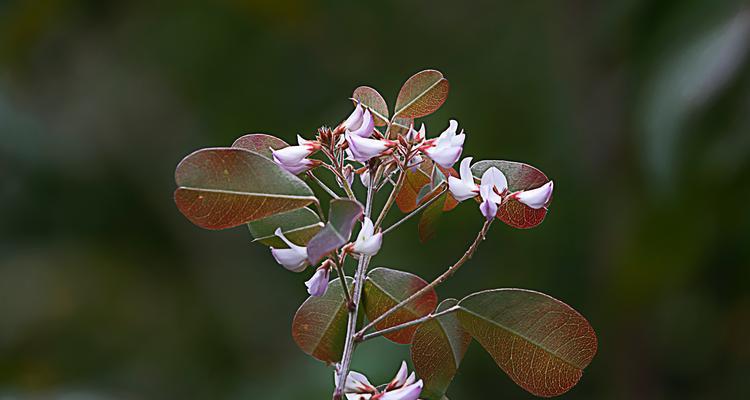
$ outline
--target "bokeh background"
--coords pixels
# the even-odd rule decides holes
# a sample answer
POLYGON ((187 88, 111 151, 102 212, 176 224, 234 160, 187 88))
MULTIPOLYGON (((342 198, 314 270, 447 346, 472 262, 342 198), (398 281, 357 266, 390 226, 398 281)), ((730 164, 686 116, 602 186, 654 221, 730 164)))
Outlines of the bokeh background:
MULTIPOLYGON (((599 334, 600 351, 579 385, 564 397, 574 399, 677 399, 750 398, 750 210, 750 9, 743 0, 486 1, 196 1, 0 0, 0 399, 330 399, 331 371, 298 351, 290 335, 291 316, 306 296, 303 284, 308 274, 291 274, 274 263, 266 247, 253 244, 244 228, 212 233, 195 227, 179 214, 172 200, 174 167, 183 156, 198 148, 225 145, 246 132, 269 132, 291 141, 295 134, 309 135, 321 124, 336 124, 350 113, 350 92, 361 83, 377 87, 392 103, 403 80, 423 68, 438 68, 452 83, 451 96, 440 111, 424 120, 433 136, 456 117, 468 134, 464 155, 524 161, 539 167, 557 182, 552 213, 540 228, 522 232, 497 224, 475 258, 438 291, 441 297, 460 297, 476 290, 498 287, 532 287, 565 301, 586 315, 599 334)), ((410 270, 429 278, 437 275, 462 252, 482 223, 475 206, 465 204, 447 216, 436 240, 420 245, 414 220, 388 239, 375 264, 410 270)), ((509 380, 475 342, 449 393, 452 399, 532 398, 509 380)), ((354 365, 376 381, 388 380, 409 350, 378 340, 360 347, 354 365)))

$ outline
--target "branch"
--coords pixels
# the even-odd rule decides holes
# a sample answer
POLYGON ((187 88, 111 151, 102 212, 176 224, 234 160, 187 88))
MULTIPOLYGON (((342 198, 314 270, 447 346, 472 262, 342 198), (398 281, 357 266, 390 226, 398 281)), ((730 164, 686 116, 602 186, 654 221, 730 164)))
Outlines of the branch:
POLYGON ((461 307, 455 306, 439 312, 429 314, 423 317, 381 330, 367 334, 361 337, 357 337, 355 340, 359 342, 365 341, 390 333, 394 332, 416 325, 426 322, 439 317, 445 315, 458 311, 461 307))
POLYGON ((396 311, 424 294, 446 280, 452 275, 467 261, 472 257, 478 246, 485 238, 486 234, 495 218, 485 221, 484 225, 473 242, 461 258, 455 263, 448 268, 445 272, 430 283, 404 300, 397 304, 362 328, 356 335, 357 340, 362 340, 366 331, 385 319, 396 311))
POLYGON ((337 194, 330 188, 324 183, 317 178, 317 176, 315 176, 311 170, 307 170, 307 174, 310 179, 317 184, 333 198, 335 199, 339 199, 341 197, 337 194))
POLYGON ((346 281, 346 275, 343 268, 343 262, 333 261, 336 268, 337 273, 341 282, 343 290, 346 303, 350 310, 353 306, 352 298, 348 287, 346 281))
POLYGON ((405 170, 401 169, 398 179, 391 192, 377 220, 374 225, 375 231, 381 225, 384 219, 394 202, 397 195, 404 183, 406 176, 405 170))

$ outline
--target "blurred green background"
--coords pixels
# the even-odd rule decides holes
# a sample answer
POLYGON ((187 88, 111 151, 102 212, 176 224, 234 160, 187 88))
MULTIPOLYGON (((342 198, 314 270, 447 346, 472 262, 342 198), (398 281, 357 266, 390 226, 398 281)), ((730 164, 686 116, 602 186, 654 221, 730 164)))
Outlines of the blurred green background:
MULTIPOLYGON (((474 259, 438 291, 441 297, 460 297, 476 290, 498 287, 533 288, 563 300, 586 316, 598 332, 601 348, 580 384, 564 397, 583 399, 677 399, 750 398, 750 211, 750 8, 734 0, 482 1, 196 1, 0 0, 0 399, 327 399, 333 382, 330 370, 301 353, 290 338, 291 317, 306 295, 303 284, 309 274, 292 274, 276 265, 265 247, 253 244, 244 228, 218 232, 200 230, 180 215, 172 201, 174 167, 183 156, 198 148, 227 145, 246 132, 268 132, 290 140, 298 133, 309 136, 321 124, 335 125, 350 113, 350 92, 360 84, 373 85, 392 103, 403 80, 423 68, 439 68, 451 82, 451 96, 440 111, 424 120, 432 137, 456 117, 468 134, 464 155, 529 162, 556 181, 555 201, 546 222, 534 231, 517 231, 497 223, 474 259)), ((437 239, 423 245, 417 241, 415 220, 389 237, 374 264, 409 270, 428 278, 436 276, 462 252, 482 223, 475 206, 465 204, 447 216, 437 239)), ((508 379, 475 342, 449 393, 452 399, 532 398, 508 379)), ((359 348, 354 365, 377 382, 389 379, 409 350, 378 339, 359 348)))

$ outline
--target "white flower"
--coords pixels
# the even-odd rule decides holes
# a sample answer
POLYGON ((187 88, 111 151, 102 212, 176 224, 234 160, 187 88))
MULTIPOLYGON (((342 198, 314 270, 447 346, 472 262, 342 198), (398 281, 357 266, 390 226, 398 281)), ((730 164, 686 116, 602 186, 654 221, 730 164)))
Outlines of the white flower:
POLYGON ((381 140, 365 138, 355 135, 349 132, 346 132, 345 136, 349 146, 349 151, 350 157, 356 161, 362 162, 366 162, 372 158, 380 155, 390 147, 390 143, 385 140, 381 140))
POLYGON ((471 165, 472 157, 466 157, 461 161, 460 168, 460 179, 452 176, 448 177, 449 190, 455 199, 459 201, 463 201, 475 197, 479 192, 479 186, 474 181, 470 166, 471 165))
POLYGON ((480 205, 480 210, 482 213, 488 220, 494 218, 497 213, 498 207, 503 201, 501 194, 506 192, 508 187, 506 177, 500 170, 495 167, 491 167, 483 173, 480 186, 480 195, 482 199, 482 203, 480 205))
POLYGON ((351 129, 347 128, 347 133, 358 136, 364 138, 368 138, 373 135, 375 125, 374 124, 374 120, 369 110, 365 110, 362 119, 362 121, 359 127, 355 129, 351 129))
POLYGON ((382 244, 382 232, 374 233, 374 226, 372 221, 369 217, 365 217, 359 234, 352 248, 354 252, 370 256, 374 256, 379 250, 382 244))
POLYGON ((322 296, 326 293, 328 286, 330 275, 330 269, 328 265, 324 264, 324 265, 317 269, 313 276, 309 280, 305 282, 308 292, 311 296, 318 297, 322 296))
MULTIPOLYGON (((423 380, 416 380, 414 373, 407 377, 408 370, 405 362, 403 362, 395 378, 380 392, 370 383, 364 375, 353 371, 349 373, 344 388, 344 393, 348 400, 366 400, 370 399, 387 400, 417 400, 423 388, 423 380)), ((335 381, 338 387, 338 373, 334 373, 335 381)), ((338 372, 338 365, 335 371, 338 372)))
POLYGON ((363 173, 359 175, 361 183, 364 185, 362 186, 368 187, 370 182, 370 176, 369 169, 368 169, 363 172, 363 173))
POLYGON ((356 106, 354 110, 350 115, 343 123, 344 129, 352 131, 358 129, 362 125, 363 113, 363 109, 360 102, 358 100, 356 106))
POLYGON ((460 157, 465 138, 465 135, 462 130, 460 134, 456 134, 458 127, 458 122, 450 119, 449 126, 436 140, 422 150, 435 162, 445 168, 450 168, 460 157))
POLYGON ((319 149, 320 145, 316 142, 303 139, 298 135, 298 146, 290 146, 277 150, 271 149, 274 162, 291 173, 296 175, 311 168, 317 164, 316 160, 312 160, 305 158, 319 149))
POLYGON ((272 254, 276 261, 287 269, 296 272, 301 272, 308 265, 307 256, 307 251, 306 247, 297 245, 288 240, 282 233, 281 228, 277 228, 274 233, 290 247, 286 249, 279 249, 271 247, 272 254))
POLYGON ((520 202, 534 209, 544 208, 550 200, 554 186, 553 181, 549 181, 549 182, 535 189, 517 192, 513 194, 513 198, 517 199, 520 202))
POLYGON ((413 143, 419 143, 423 141, 425 137, 426 133, 426 129, 423 123, 417 132, 411 124, 410 128, 405 137, 406 140, 413 143))

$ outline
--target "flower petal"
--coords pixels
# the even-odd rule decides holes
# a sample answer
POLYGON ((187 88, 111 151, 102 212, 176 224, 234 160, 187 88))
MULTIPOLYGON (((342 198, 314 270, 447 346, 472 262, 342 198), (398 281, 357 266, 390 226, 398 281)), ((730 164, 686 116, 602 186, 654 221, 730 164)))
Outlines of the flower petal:
POLYGON ((409 374, 406 362, 403 360, 399 370, 395 376, 392 380, 387 386, 387 390, 399 388, 405 385, 407 379, 409 374))
POLYGON ((374 120, 369 110, 365 110, 363 116, 361 125, 358 129, 354 130, 349 130, 350 134, 365 138, 369 138, 372 134, 374 130, 375 125, 374 124, 374 120))
POLYGON ((347 119, 346 119, 343 124, 346 130, 355 130, 359 128, 362 124, 363 110, 360 102, 357 100, 357 104, 354 110, 347 119))
POLYGON ((305 282, 309 294, 316 297, 323 296, 327 290, 328 285, 330 276, 330 270, 327 268, 319 268, 309 280, 305 282))
POLYGON ((382 233, 378 233, 364 240, 355 242, 353 249, 354 252, 370 256, 373 256, 377 254, 382 245, 382 233))
POLYGON ((480 210, 483 215, 489 220, 495 217, 497 213, 498 207, 496 203, 488 199, 484 199, 480 205, 480 210))
POLYGON ((423 382, 424 381, 420 380, 415 383, 411 385, 402 387, 402 388, 384 393, 380 398, 380 400, 416 400, 418 399, 423 387, 423 382))
POLYGON ((449 168, 453 166, 460 156, 462 151, 462 147, 456 147, 448 145, 437 145, 430 148, 425 149, 424 152, 436 163, 445 168, 449 168))
POLYGON ((293 248, 287 249, 283 249, 271 248, 271 252, 277 263, 278 263, 287 269, 294 272, 300 272, 304 270, 307 265, 307 256, 306 252, 302 253, 297 249, 293 248))
POLYGON ((348 143, 352 158, 357 161, 361 162, 365 162, 379 155, 387 149, 388 145, 386 142, 379 140, 360 137, 347 132, 345 135, 348 143))
POLYGON ((534 209, 538 209, 546 206, 550 199, 553 191, 554 186, 553 181, 550 181, 538 188, 517 193, 512 196, 522 203, 534 209))
POLYGON ((303 159, 310 155, 311 153, 307 146, 302 145, 298 146, 289 146, 281 149, 275 150, 271 149, 273 157, 278 163, 289 165, 294 165, 298 163, 303 159))
POLYGON ((468 184, 474 184, 474 178, 470 168, 473 157, 466 157, 461 161, 460 166, 460 176, 461 180, 468 184))
POLYGON ((459 201, 463 201, 475 197, 477 194, 477 189, 475 184, 470 185, 463 181, 450 175, 448 178, 449 189, 454 198, 459 201))

